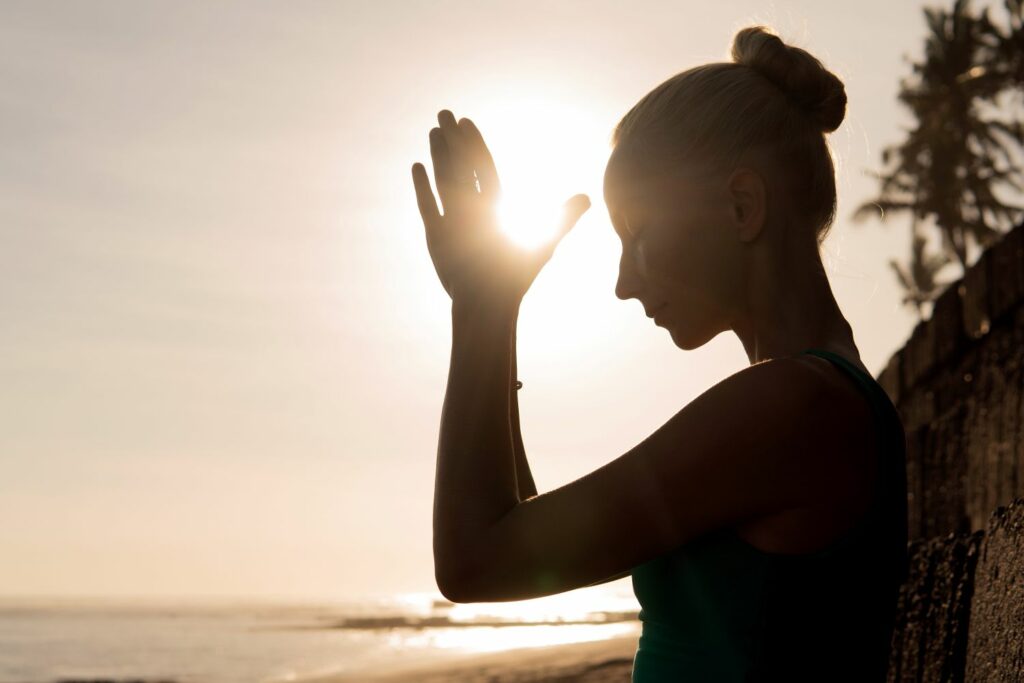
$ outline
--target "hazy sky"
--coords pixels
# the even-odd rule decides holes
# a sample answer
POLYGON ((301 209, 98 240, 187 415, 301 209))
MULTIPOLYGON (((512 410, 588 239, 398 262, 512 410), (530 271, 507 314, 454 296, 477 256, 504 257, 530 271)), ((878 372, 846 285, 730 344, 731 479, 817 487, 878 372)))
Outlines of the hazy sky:
POLYGON ((430 518, 437 433, 449 358, 450 308, 428 257, 408 170, 414 161, 430 162, 427 135, 442 107, 475 120, 493 149, 509 202, 539 214, 581 191, 594 203, 535 282, 522 307, 519 336, 522 430, 533 472, 542 491, 567 483, 629 450, 703 390, 747 364, 742 347, 730 333, 693 352, 681 352, 635 301, 614 296, 619 247, 600 195, 610 129, 635 101, 665 78, 699 63, 725 60, 735 31, 762 22, 819 57, 846 82, 848 118, 830 140, 839 164, 839 217, 824 250, 829 277, 869 368, 877 373, 914 326, 885 261, 908 252, 907 222, 851 224, 853 207, 874 195, 881 148, 900 140, 909 118, 894 99, 909 55, 918 56, 925 25, 917 2, 520 2, 32 2, 0 3, 0 594, 337 597, 433 588, 430 518))

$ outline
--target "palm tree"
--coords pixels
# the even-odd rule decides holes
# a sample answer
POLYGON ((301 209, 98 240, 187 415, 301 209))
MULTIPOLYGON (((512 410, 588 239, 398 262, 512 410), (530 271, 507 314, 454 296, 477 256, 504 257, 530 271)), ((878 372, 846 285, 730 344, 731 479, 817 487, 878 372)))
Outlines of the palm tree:
POLYGON ((881 182, 880 196, 859 206, 853 214, 857 222, 875 214, 884 221, 889 213, 910 212, 912 219, 912 244, 910 265, 892 264, 905 293, 904 301, 922 313, 922 304, 935 298, 945 284, 937 281, 937 272, 953 261, 965 272, 972 245, 983 250, 1024 217, 1024 207, 1005 202, 997 193, 1008 189, 1024 194, 1024 169, 1015 162, 1012 151, 1024 150, 1024 107, 1013 106, 1018 95, 1024 103, 1024 41, 1022 0, 1004 0, 1009 20, 1005 31, 990 21, 987 7, 979 16, 970 12, 970 0, 956 0, 951 10, 929 8, 923 9, 928 29, 923 61, 911 63, 913 75, 901 81, 899 100, 912 111, 917 123, 901 144, 883 149, 882 163, 890 169, 884 173, 870 173, 881 182), (942 254, 928 254, 923 230, 927 225, 941 236, 942 254), (997 115, 1009 112, 1009 120, 997 115))
POLYGON ((926 252, 927 239, 916 226, 920 224, 916 223, 912 233, 911 262, 908 268, 895 259, 890 259, 889 263, 904 291, 902 304, 914 306, 920 318, 924 317, 923 309, 936 297, 941 288, 935 277, 936 273, 950 261, 946 254, 930 254, 926 252))

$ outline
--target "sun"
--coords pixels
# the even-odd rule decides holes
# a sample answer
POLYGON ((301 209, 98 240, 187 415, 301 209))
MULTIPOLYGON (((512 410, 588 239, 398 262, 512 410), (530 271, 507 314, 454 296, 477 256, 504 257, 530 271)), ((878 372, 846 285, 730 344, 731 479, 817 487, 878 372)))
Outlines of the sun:
POLYGON ((498 218, 503 233, 520 246, 527 249, 534 249, 549 241, 556 233, 558 226, 558 209, 553 198, 540 198, 536 191, 520 197, 504 195, 498 205, 498 218))
POLYGON ((583 192, 590 196, 593 211, 604 204, 596 194, 608 154, 606 124, 593 114, 542 93, 523 97, 505 91, 470 107, 466 114, 478 125, 495 160, 502 188, 498 211, 501 228, 516 243, 527 248, 534 248, 550 240, 556 233, 561 223, 565 202, 573 195, 583 192))
POLYGON ((622 315, 622 302, 614 295, 622 246, 612 226, 603 199, 604 170, 611 152, 610 133, 620 115, 620 104, 594 95, 580 94, 576 100, 566 83, 551 85, 532 80, 495 82, 491 80, 476 89, 469 89, 451 109, 457 118, 470 117, 479 129, 493 157, 502 187, 497 210, 501 230, 515 244, 528 249, 550 242, 561 226, 567 200, 581 192, 589 197, 591 206, 559 243, 526 294, 518 324, 520 367, 551 367, 550 377, 558 381, 576 381, 576 375, 592 372, 594 366, 617 362, 614 345, 608 343, 612 322, 622 315))

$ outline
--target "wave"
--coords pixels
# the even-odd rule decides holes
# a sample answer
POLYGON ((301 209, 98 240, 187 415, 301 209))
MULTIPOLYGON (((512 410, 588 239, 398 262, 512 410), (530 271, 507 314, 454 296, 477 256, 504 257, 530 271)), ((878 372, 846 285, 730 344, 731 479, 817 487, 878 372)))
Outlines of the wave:
POLYGON ((552 619, 538 620, 484 619, 465 620, 453 619, 448 616, 376 616, 343 618, 329 623, 302 628, 366 630, 446 628, 499 627, 556 625, 596 625, 638 620, 638 610, 628 611, 602 611, 594 612, 584 619, 552 619))
POLYGON ((170 679, 141 679, 137 678, 123 679, 101 678, 63 678, 58 680, 54 683, 178 683, 170 679))

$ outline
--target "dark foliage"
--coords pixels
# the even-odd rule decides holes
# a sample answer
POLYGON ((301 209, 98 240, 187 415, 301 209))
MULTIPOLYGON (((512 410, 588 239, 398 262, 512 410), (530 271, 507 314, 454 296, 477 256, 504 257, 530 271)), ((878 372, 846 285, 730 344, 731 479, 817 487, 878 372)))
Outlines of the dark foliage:
POLYGON ((1002 27, 991 20, 988 8, 974 14, 968 0, 956 0, 951 9, 924 8, 928 31, 922 61, 911 63, 913 75, 900 81, 899 100, 911 110, 916 123, 902 143, 884 149, 881 158, 886 171, 870 173, 880 181, 880 195, 856 208, 855 221, 877 215, 884 221, 890 213, 910 213, 912 244, 909 263, 889 262, 905 292, 904 301, 922 314, 922 305, 937 297, 945 283, 936 281, 937 272, 951 262, 966 271, 970 244, 984 249, 1024 218, 1024 207, 1019 200, 1024 194, 1024 169, 1016 159, 1024 149, 1024 0, 1004 0, 1005 16, 1002 27), (928 233, 941 237, 939 253, 928 253, 928 233), (1001 191, 1017 199, 1000 198, 1001 191))

